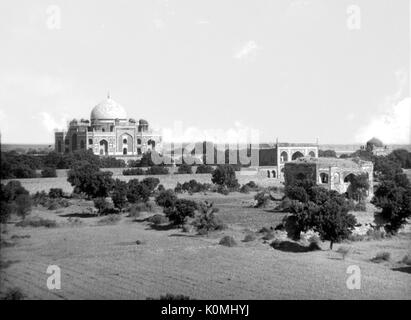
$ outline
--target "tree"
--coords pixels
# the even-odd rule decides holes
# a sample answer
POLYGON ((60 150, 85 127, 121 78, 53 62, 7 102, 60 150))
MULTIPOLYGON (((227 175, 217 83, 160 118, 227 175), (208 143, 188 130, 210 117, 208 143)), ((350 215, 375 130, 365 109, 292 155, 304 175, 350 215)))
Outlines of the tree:
POLYGON ((167 217, 174 225, 181 226, 185 223, 187 218, 190 217, 194 217, 195 210, 197 209, 197 204, 195 201, 184 199, 179 199, 175 201, 174 205, 170 207, 165 207, 164 212, 167 217))
POLYGON ((411 215, 411 188, 408 181, 408 186, 397 179, 397 183, 395 180, 383 180, 377 189, 371 202, 377 207, 381 209, 381 212, 376 213, 376 216, 380 217, 385 224, 385 230, 392 234, 396 234, 401 227, 405 224, 407 220, 411 215), (399 185, 398 182, 400 182, 404 185, 399 185))
POLYGON ((158 178, 152 177, 147 177, 141 181, 141 183, 146 185, 150 191, 150 195, 152 195, 156 187, 159 185, 160 181, 158 178))
POLYGON ((404 149, 396 149, 389 154, 387 158, 390 160, 395 162, 398 163, 401 168, 411 168, 411 153, 404 149))
POLYGON ((335 151, 333 150, 319 150, 318 152, 318 156, 321 157, 330 157, 337 158, 337 155, 335 151))
POLYGON ((402 173, 402 170, 400 166, 397 162, 391 160, 387 157, 381 156, 377 156, 379 157, 374 157, 373 161, 374 165, 374 174, 378 179, 383 180, 392 180, 396 174, 402 173))
POLYGON ((364 200, 370 187, 369 178, 367 174, 365 173, 361 173, 363 174, 355 175, 351 175, 350 181, 350 184, 347 191, 349 198, 357 200, 357 201, 364 200))
POLYGON ((239 184, 237 179, 236 178, 235 169, 230 165, 218 165, 216 169, 213 171, 212 176, 212 182, 221 186, 225 186, 228 188, 235 188, 239 187, 239 184))
POLYGON ((133 179, 128 182, 128 186, 127 197, 128 201, 132 203, 140 202, 144 202, 148 201, 150 196, 151 192, 149 188, 146 184, 140 182, 137 179, 133 179))
POLYGON ((76 192, 83 192, 87 195, 92 198, 99 197, 107 197, 109 193, 112 189, 114 185, 114 181, 112 178, 112 172, 104 171, 100 171, 98 167, 94 164, 89 163, 85 161, 81 161, 75 163, 68 173, 68 180, 75 189, 76 192))
POLYGON ((169 189, 167 190, 161 191, 155 199, 155 202, 160 206, 166 208, 174 206, 176 201, 178 199, 173 190, 169 189))
POLYGON ((353 215, 348 213, 348 206, 342 202, 344 201, 339 201, 335 198, 331 198, 318 208, 318 212, 312 215, 312 222, 315 231, 319 233, 322 240, 330 240, 330 249, 332 250, 334 242, 338 242, 348 237, 352 232, 356 224, 356 219, 353 215))
POLYGON ((127 203, 127 198, 128 186, 126 182, 118 179, 116 179, 114 183, 113 191, 111 193, 111 197, 115 208, 119 209, 120 211, 126 207, 127 203))

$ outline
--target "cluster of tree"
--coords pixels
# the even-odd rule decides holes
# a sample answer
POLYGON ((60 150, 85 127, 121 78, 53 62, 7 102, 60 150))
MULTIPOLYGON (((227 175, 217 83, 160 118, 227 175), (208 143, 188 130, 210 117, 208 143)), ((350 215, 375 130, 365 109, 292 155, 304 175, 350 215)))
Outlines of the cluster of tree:
POLYGON ((81 161, 86 161, 95 165, 101 168, 114 168, 125 167, 126 165, 123 160, 112 157, 100 157, 96 155, 90 150, 81 150, 74 153, 62 154, 52 152, 42 155, 24 154, 20 154, 14 151, 6 152, 1 152, 1 179, 28 178, 35 178, 39 176, 36 172, 36 170, 42 170, 41 177, 56 177, 56 169, 70 169, 74 163, 81 161))
POLYGON ((287 217, 284 225, 292 238, 299 239, 301 232, 311 229, 319 233, 321 240, 330 240, 330 249, 332 249, 334 243, 347 238, 352 232, 356 224, 356 218, 351 214, 349 214, 350 205, 347 199, 336 191, 331 191, 319 186, 315 186, 311 180, 297 180, 295 184, 285 187, 285 196, 292 200, 289 208, 291 215, 287 217))
POLYGON ((13 212, 24 218, 31 210, 32 202, 28 191, 23 187, 19 181, 10 181, 5 185, 1 183, 0 212, 0 222, 5 223, 13 212))
POLYGON ((80 161, 73 164, 73 168, 69 170, 67 179, 74 188, 74 193, 83 193, 95 201, 95 204, 101 213, 109 212, 113 209, 122 210, 130 203, 147 202, 160 182, 158 178, 148 177, 140 181, 136 179, 132 179, 127 182, 112 178, 112 172, 106 171, 101 171, 97 165, 84 161, 80 161), (110 205, 106 198, 111 197, 114 208, 110 208, 110 205))

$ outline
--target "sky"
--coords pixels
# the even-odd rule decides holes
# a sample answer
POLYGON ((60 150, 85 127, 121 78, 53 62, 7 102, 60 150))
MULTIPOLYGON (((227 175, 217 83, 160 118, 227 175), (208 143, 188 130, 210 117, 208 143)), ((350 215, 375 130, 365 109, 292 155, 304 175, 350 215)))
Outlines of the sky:
POLYGON ((221 139, 234 140, 240 136, 239 132, 257 132, 260 142, 273 142, 277 139, 284 142, 354 143, 364 143, 374 135, 386 143, 409 144, 411 139, 410 54, 410 0, 341 0, 337 1, 317 0, 200 0, 118 0, 114 1, 90 0, 52 1, 32 0, 1 0, 0 6, 0 128, 2 143, 54 143, 54 129, 63 129, 72 118, 89 118, 91 109, 106 97, 107 93, 127 110, 129 117, 147 119, 152 127, 165 133, 173 131, 177 124, 183 129, 170 138, 185 141, 200 140, 210 131, 216 132, 221 139))

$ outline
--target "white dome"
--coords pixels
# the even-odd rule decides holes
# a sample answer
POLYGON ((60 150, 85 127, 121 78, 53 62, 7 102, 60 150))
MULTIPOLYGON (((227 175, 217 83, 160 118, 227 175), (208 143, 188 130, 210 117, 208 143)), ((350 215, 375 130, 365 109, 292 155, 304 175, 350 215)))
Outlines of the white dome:
POLYGON ((108 97, 108 98, 104 100, 94 107, 91 113, 91 120, 110 120, 119 119, 123 120, 127 119, 127 114, 124 108, 119 104, 115 101, 108 97))

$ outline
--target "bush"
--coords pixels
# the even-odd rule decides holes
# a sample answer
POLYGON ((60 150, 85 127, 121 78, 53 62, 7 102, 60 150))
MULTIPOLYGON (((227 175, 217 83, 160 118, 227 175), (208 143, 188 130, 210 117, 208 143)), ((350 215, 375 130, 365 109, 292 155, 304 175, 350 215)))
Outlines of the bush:
POLYGON ((220 186, 224 186, 231 189, 234 189, 239 187, 238 181, 237 181, 234 167, 230 165, 220 165, 213 171, 212 176, 212 182, 220 186))
POLYGON ((181 193, 183 192, 182 185, 180 182, 177 182, 175 189, 174 187, 174 192, 177 193, 181 193))
POLYGON ((146 202, 148 201, 151 194, 151 192, 148 186, 144 183, 139 182, 137 179, 133 179, 128 182, 128 186, 127 197, 128 201, 132 203, 141 202, 146 202))
POLYGON ((134 204, 130 207, 129 214, 130 217, 138 218, 139 217, 141 212, 152 212, 153 210, 153 206, 148 202, 145 203, 141 202, 137 202, 139 203, 134 204))
POLYGON ((57 173, 55 168, 51 167, 48 167, 44 168, 41 172, 41 177, 45 178, 52 177, 57 177, 57 173))
POLYGON ((244 193, 248 194, 251 190, 251 188, 247 185, 242 185, 240 189, 241 194, 242 193, 244 193))
POLYGON ((2 298, 0 299, 3 300, 24 300, 25 296, 19 288, 9 288, 2 298))
POLYGON ((209 190, 211 188, 211 184, 197 182, 196 180, 192 179, 191 181, 185 182, 181 185, 177 185, 176 189, 178 190, 182 190, 179 192, 186 191, 191 194, 193 193, 202 192, 209 190))
POLYGON ((213 168, 212 166, 204 164, 200 164, 197 168, 196 170, 196 174, 208 174, 212 173, 214 169, 213 168))
POLYGON ((175 225, 182 226, 185 222, 188 217, 194 217, 194 213, 197 208, 197 204, 195 201, 184 199, 177 199, 174 204, 173 206, 164 208, 164 212, 168 219, 175 225))
POLYGON ((254 200, 256 201, 255 207, 266 207, 269 203, 269 201, 274 200, 270 193, 271 192, 267 189, 263 189, 263 190, 259 192, 254 196, 254 200))
POLYGON ((93 200, 95 208, 97 209, 99 214, 107 214, 113 210, 113 208, 112 204, 102 197, 98 198, 96 198, 93 200))
POLYGON ((113 191, 111 192, 111 196, 113 203, 114 207, 120 210, 120 211, 124 209, 127 205, 127 200, 128 186, 126 182, 118 179, 116 179, 114 185, 113 191))
POLYGON ((133 168, 129 169, 127 169, 123 170, 122 174, 126 176, 133 175, 145 175, 145 171, 143 169, 139 168, 133 168))
POLYGON ((148 177, 141 181, 141 183, 147 186, 150 191, 150 192, 152 195, 154 191, 157 186, 159 185, 160 181, 158 178, 148 177))
POLYGON ((215 216, 215 213, 218 212, 218 208, 215 208, 213 203, 205 201, 198 205, 198 209, 199 213, 193 223, 194 226, 197 230, 199 234, 206 234, 212 231, 223 230, 227 227, 219 218, 215 216))
POLYGON ((172 207, 174 206, 176 201, 177 201, 177 197, 174 192, 170 189, 162 191, 161 191, 155 199, 156 204, 157 204, 160 206, 165 208, 172 207))
POLYGON ((235 240, 232 236, 225 236, 220 240, 219 244, 225 246, 229 247, 233 247, 237 245, 236 241, 235 240))
POLYGON ((257 238, 255 234, 250 233, 246 235, 243 241, 244 242, 251 242, 256 240, 257 238))
POLYGON ((148 169, 147 168, 146 174, 149 175, 164 175, 169 173, 168 169, 166 167, 160 166, 153 166, 148 169))
POLYGON ((345 260, 345 258, 349 253, 352 250, 348 247, 342 246, 340 246, 337 250, 336 252, 340 254, 341 254, 343 260, 345 260))
POLYGON ((48 197, 53 198, 62 198, 64 195, 63 190, 60 188, 52 188, 49 190, 48 197))
POLYGON ((35 217, 33 218, 29 218, 16 223, 16 226, 21 227, 41 227, 52 228, 57 227, 57 224, 55 220, 46 219, 35 217))
POLYGON ((191 166, 187 164, 184 163, 178 166, 178 168, 177 173, 180 174, 192 174, 192 166, 191 166))
POLYGON ((15 207, 16 213, 24 219, 28 213, 29 215, 30 211, 31 213, 32 203, 30 196, 26 194, 20 194, 22 195, 18 195, 15 201, 15 207))
POLYGON ((378 252, 376 256, 371 259, 372 262, 379 263, 383 261, 389 261, 391 257, 391 254, 388 252, 378 252))
POLYGON ((169 223, 169 219, 163 215, 157 214, 155 214, 147 219, 147 221, 155 225, 159 225, 167 223, 169 223))
POLYGON ((229 190, 226 186, 222 185, 219 185, 217 188, 217 192, 223 195, 228 195, 230 191, 229 190))

